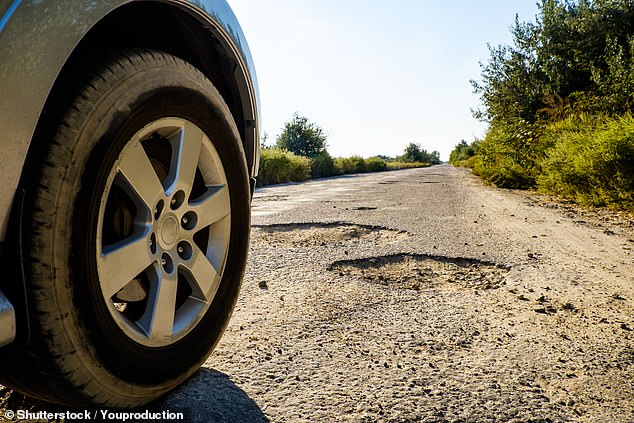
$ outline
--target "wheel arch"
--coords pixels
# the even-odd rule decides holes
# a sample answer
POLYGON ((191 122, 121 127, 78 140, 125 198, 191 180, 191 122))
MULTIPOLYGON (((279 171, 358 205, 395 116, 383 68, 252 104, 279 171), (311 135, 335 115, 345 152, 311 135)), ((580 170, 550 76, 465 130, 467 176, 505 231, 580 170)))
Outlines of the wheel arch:
POLYGON ((224 0, 205 0, 192 2, 181 0, 112 0, 93 6, 94 2, 63 1, 56 4, 57 8, 54 14, 47 5, 15 1, 19 6, 0 34, 0 55, 4 61, 0 66, 0 76, 4 80, 0 87, 0 126, 6 128, 1 140, 4 156, 0 161, 7 184, 0 188, 0 242, 6 241, 11 205, 29 151, 37 147, 38 132, 42 130, 42 119, 55 105, 55 100, 69 85, 77 69, 107 52, 118 49, 141 48, 156 49, 176 56, 193 64, 207 76, 221 93, 232 113, 241 136, 251 177, 257 176, 259 157, 259 95, 253 60, 241 29, 231 9, 224 0))
POLYGON ((66 62, 55 82, 50 94, 54 95, 57 87, 64 86, 77 68, 109 51, 133 48, 145 48, 158 50, 179 57, 195 66, 209 78, 222 95, 231 111, 241 136, 251 173, 256 173, 255 152, 258 142, 258 87, 250 53, 240 29, 226 20, 226 13, 233 13, 228 9, 218 13, 217 7, 222 7, 223 2, 197 2, 202 3, 220 3, 220 5, 207 6, 206 11, 185 1, 163 0, 142 0, 122 4, 100 19, 83 37, 66 62))

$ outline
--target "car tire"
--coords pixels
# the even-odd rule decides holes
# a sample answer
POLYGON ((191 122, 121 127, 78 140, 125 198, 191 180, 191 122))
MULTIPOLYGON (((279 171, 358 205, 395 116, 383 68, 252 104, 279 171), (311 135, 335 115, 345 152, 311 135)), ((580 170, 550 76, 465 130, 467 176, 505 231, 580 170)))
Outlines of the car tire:
POLYGON ((250 188, 245 155, 234 118, 218 90, 197 68, 175 56, 152 50, 128 50, 111 54, 85 70, 46 113, 38 135, 32 144, 21 184, 25 194, 22 217, 21 240, 30 332, 27 343, 5 347, 0 353, 0 378, 3 383, 31 397, 65 405, 84 406, 134 407, 148 403, 183 382, 203 364, 220 339, 236 303, 246 263, 250 225, 250 188))

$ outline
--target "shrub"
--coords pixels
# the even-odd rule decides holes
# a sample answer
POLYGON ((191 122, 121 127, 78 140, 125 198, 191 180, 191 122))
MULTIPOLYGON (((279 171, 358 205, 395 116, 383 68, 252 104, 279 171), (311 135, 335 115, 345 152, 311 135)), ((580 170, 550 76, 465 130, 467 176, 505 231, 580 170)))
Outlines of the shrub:
POLYGON ((475 141, 469 145, 466 141, 462 140, 454 149, 450 154, 449 163, 455 166, 460 167, 460 166, 467 167, 465 164, 468 160, 475 156, 476 148, 479 141, 475 141))
POLYGON ((355 167, 354 162, 349 158, 345 158, 341 157, 335 159, 334 162, 337 174, 350 174, 355 173, 355 167))
POLYGON ((352 163, 353 168, 353 172, 351 173, 361 173, 366 172, 368 171, 367 164, 364 158, 360 156, 356 155, 350 157, 350 159, 352 163))
POLYGON ((380 171, 384 171, 387 169, 387 165, 385 161, 379 157, 371 157, 366 160, 367 170, 371 172, 380 171))
POLYGON ((538 179, 538 188, 542 191, 556 194, 574 199, 582 204, 634 209, 634 117, 628 114, 621 118, 606 120, 602 118, 588 119, 571 118, 554 125, 547 130, 548 137, 554 140, 554 146, 547 151, 547 156, 542 165, 543 173, 538 179))
POLYGON ((327 151, 323 151, 318 155, 311 159, 311 178, 320 178, 325 177, 332 176, 337 174, 337 170, 333 159, 327 151))
POLYGON ((304 181, 310 177, 311 163, 310 159, 296 155, 280 148, 266 148, 261 150, 260 165, 260 169, 257 181, 258 186, 283 183, 304 181))
POLYGON ((536 183, 536 178, 540 171, 540 162, 545 155, 545 151, 549 145, 547 137, 541 137, 541 128, 537 125, 531 124, 523 120, 519 119, 511 123, 493 122, 484 140, 478 143, 476 149, 476 154, 480 158, 472 161, 474 172, 487 181, 499 187, 508 188, 524 189, 534 187, 536 183))
POLYGON ((387 165, 387 170, 395 170, 406 169, 417 168, 430 167, 431 163, 409 162, 393 161, 395 162, 388 162, 387 165))
POLYGON ((363 172, 393 170, 426 167, 430 167, 430 163, 386 161, 379 157, 374 157, 367 159, 357 156, 333 159, 325 150, 312 159, 294 154, 278 147, 266 148, 261 150, 260 169, 256 185, 261 186, 295 181, 297 182, 312 178, 326 177, 335 175, 359 173, 363 172))

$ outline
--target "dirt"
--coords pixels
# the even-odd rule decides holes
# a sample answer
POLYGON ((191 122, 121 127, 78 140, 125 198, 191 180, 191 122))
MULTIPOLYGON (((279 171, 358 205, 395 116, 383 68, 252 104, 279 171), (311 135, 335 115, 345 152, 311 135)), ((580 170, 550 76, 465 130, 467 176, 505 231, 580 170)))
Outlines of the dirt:
MULTIPOLYGON (((150 407, 157 410, 183 411, 191 421, 210 422, 243 421, 303 422, 634 422, 634 218, 607 210, 592 211, 532 193, 502 190, 484 186, 467 171, 446 166, 438 167, 342 177, 261 189, 255 193, 251 252, 241 295, 225 336, 202 370, 184 386, 150 407)), ((16 402, 20 397, 13 394, 4 400, 16 402)), ((22 403, 35 408, 47 405, 22 403)))
POLYGON ((329 270, 338 272, 340 276, 346 276, 386 285, 392 285, 399 288, 419 290, 424 289, 440 289, 444 287, 458 286, 475 289, 496 289, 504 284, 505 275, 510 271, 507 267, 480 260, 426 255, 402 254, 346 261, 339 261, 330 266, 329 270))
POLYGON ((273 246, 282 244, 290 246, 299 246, 303 247, 331 245, 338 246, 352 241, 357 242, 365 242, 383 244, 397 241, 407 237, 407 231, 397 230, 379 226, 353 224, 342 222, 333 222, 329 223, 302 223, 267 225, 252 225, 253 234, 251 242, 273 246))

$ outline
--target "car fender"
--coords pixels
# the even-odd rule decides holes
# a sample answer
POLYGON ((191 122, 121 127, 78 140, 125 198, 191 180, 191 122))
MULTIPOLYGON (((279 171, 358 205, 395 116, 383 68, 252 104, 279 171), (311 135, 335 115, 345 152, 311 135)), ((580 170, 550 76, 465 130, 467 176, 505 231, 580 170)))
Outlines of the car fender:
POLYGON ((143 0, 115 0, 95 1, 59 0, 52 2, 37 0, 15 0, 0 2, 0 99, 0 143, 2 150, 0 165, 4 183, 0 185, 0 243, 6 240, 10 213, 30 144, 47 100, 62 69, 84 37, 102 20, 119 8, 132 3, 163 3, 187 12, 201 23, 237 64, 234 74, 240 92, 242 115, 245 121, 244 145, 250 166, 251 178, 257 174, 259 143, 258 131, 259 113, 258 90, 253 61, 243 33, 234 14, 225 0, 202 0, 198 1, 168 0, 153 1, 143 0))

